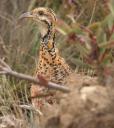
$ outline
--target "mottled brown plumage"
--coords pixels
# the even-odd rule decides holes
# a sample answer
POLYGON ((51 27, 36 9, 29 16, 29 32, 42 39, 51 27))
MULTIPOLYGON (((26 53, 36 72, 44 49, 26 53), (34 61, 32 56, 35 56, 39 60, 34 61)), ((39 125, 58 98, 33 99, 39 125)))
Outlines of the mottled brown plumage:
MULTIPOLYGON (((48 80, 57 83, 63 84, 64 79, 68 76, 70 72, 70 68, 69 67, 66 63, 64 59, 59 55, 58 50, 55 45, 55 29, 56 17, 54 13, 51 9, 40 7, 35 9, 30 12, 25 13, 20 16, 21 20, 23 18, 29 18, 39 23, 40 21, 41 29, 41 41, 39 53, 38 64, 36 69, 35 76, 37 77, 38 74, 43 76, 48 80)), ((49 90, 42 87, 37 87, 34 85, 32 85, 31 90, 31 96, 34 97, 42 92, 44 93, 48 91, 49 90)), ((40 106, 40 102, 42 105, 43 101, 44 100, 39 101, 41 100, 36 98, 32 100, 33 105, 36 107, 36 106, 40 106)), ((47 100, 49 98, 48 96, 47 100)))

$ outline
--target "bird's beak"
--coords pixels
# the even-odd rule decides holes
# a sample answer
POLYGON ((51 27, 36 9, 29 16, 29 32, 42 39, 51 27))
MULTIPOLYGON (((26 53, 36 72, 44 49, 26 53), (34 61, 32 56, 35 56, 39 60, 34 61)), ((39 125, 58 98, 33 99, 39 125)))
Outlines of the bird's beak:
POLYGON ((31 14, 31 12, 25 12, 27 13, 22 13, 24 14, 20 15, 19 20, 21 20, 25 18, 34 18, 34 15, 31 14))

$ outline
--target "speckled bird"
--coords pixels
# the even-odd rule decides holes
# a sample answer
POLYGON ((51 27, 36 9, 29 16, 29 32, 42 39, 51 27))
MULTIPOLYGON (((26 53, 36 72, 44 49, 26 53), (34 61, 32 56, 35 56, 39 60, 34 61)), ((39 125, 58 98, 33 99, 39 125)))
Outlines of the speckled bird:
MULTIPOLYGON (((57 47, 56 49, 56 44, 55 40, 56 34, 55 36, 56 31, 55 27, 56 21, 56 17, 52 9, 41 7, 40 7, 28 12, 24 13, 20 16, 19 20, 20 19, 26 18, 31 19, 37 23, 40 24, 41 38, 39 54, 38 61, 38 65, 36 66, 35 77, 36 77, 39 75, 43 76, 48 80, 52 82, 58 83, 59 84, 63 84, 64 79, 70 74, 71 70, 68 65, 65 61, 59 54, 57 47)), ((39 86, 32 85, 31 90, 31 96, 34 97, 41 93, 42 92, 44 93, 49 91, 49 90, 43 87, 39 87, 39 86)), ((39 107, 42 103, 43 105, 43 100, 39 98, 34 98, 33 100, 32 98, 32 103, 35 107, 39 107)), ((46 97, 45 100, 46 102, 46 97)), ((62 44, 62 41, 61 42, 62 44)))

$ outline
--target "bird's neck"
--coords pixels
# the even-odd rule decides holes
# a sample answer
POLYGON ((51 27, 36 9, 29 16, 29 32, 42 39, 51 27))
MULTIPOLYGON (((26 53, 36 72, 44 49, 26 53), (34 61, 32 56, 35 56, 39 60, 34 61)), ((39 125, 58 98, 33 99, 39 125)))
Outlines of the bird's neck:
POLYGON ((55 28, 53 24, 49 25, 48 23, 47 25, 47 29, 43 30, 42 28, 41 37, 41 47, 45 47, 46 49, 50 51, 52 49, 55 47, 55 28))

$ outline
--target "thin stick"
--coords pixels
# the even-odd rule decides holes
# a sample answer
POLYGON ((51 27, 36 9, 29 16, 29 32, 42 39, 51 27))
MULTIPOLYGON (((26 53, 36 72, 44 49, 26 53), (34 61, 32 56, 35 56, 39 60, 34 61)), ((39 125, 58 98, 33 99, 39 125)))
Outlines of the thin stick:
POLYGON ((94 5, 92 12, 91 18, 89 22, 90 25, 92 22, 95 11, 97 3, 97 0, 95 0, 94 5))
POLYGON ((62 85, 61 87, 61 85, 50 82, 46 81, 48 82, 43 82, 43 85, 42 82, 40 79, 32 77, 33 76, 22 74, 23 73, 19 73, 15 71, 13 71, 10 67, 10 66, 0 59, 0 70, 1 74, 0 75, 7 75, 11 76, 24 80, 28 81, 35 84, 37 86, 42 86, 46 87, 50 89, 58 90, 63 92, 66 93, 70 92, 70 90, 66 87, 62 85))

